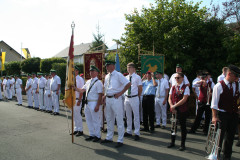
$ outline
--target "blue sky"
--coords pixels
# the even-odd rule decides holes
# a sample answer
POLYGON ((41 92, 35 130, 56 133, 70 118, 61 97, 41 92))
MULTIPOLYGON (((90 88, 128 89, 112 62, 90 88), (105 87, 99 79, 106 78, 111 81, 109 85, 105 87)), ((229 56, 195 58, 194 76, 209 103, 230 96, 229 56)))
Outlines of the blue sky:
MULTIPOLYGON (((73 20, 76 24, 75 31, 75 35, 74 44, 87 43, 92 42, 93 38, 92 34, 96 32, 96 26, 99 22, 101 32, 105 35, 105 41, 110 48, 114 43, 111 39, 119 39, 124 32, 125 20, 124 14, 132 12, 134 8, 141 9, 143 6, 148 7, 149 3, 153 3, 153 0, 0 0, 0 19, 1 23, 0 32, 0 40, 3 40, 21 54, 21 43, 23 48, 29 48, 31 54, 35 57, 48 58, 53 56, 68 46, 69 46, 71 33, 71 24, 73 20)), ((205 0, 202 5, 209 5, 210 1, 205 0)), ((198 0, 194 0, 194 2, 198 2, 198 0)))

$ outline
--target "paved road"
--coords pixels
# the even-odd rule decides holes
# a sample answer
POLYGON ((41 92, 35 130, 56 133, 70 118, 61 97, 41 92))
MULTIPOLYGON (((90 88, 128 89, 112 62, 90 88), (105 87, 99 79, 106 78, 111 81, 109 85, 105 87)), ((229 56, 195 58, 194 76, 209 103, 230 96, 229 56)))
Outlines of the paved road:
MULTIPOLYGON (((169 149, 166 147, 170 141, 170 130, 168 124, 167 129, 156 129, 156 132, 152 134, 143 132, 141 136, 141 140, 137 142, 132 139, 134 138, 124 138, 124 146, 118 149, 114 148, 116 144, 117 135, 114 136, 114 143, 103 145, 99 143, 87 142, 84 140, 85 136, 75 138, 75 143, 71 144, 71 137, 69 134, 66 115, 62 107, 60 116, 56 116, 26 108, 26 101, 24 101, 24 106, 17 106, 15 101, 11 101, 9 102, 0 102, 0 160, 70 160, 80 159, 83 160, 87 159, 96 160, 108 159, 131 160, 167 160, 183 160, 192 159, 190 160, 204 159, 205 154, 204 149, 206 137, 200 133, 196 135, 188 135, 186 144, 187 150, 183 152, 176 151, 180 144, 180 139, 178 136, 176 143, 177 147, 173 149, 169 149)), ((240 159, 240 148, 234 147, 233 160, 240 159)), ((88 134, 86 123, 84 118, 84 135, 88 134)), ((104 132, 102 136, 104 139, 106 135, 104 132)))

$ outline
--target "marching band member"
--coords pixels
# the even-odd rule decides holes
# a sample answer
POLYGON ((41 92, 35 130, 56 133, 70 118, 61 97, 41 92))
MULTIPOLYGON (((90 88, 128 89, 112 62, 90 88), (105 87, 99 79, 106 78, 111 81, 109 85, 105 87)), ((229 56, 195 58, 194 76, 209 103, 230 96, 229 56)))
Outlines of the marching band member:
POLYGON ((166 128, 167 118, 167 102, 169 89, 169 85, 168 81, 164 78, 163 77, 163 73, 160 71, 156 71, 156 75, 157 81, 156 79, 157 87, 155 99, 155 108, 156 124, 156 128, 161 128, 160 123, 162 119, 162 129, 164 129, 166 128))
MULTIPOLYGON (((181 128, 181 145, 179 149, 180 151, 184 151, 185 149, 185 144, 187 132, 186 127, 186 119, 188 114, 187 109, 187 100, 190 93, 189 87, 183 82, 184 80, 184 74, 180 72, 179 71, 176 75, 175 73, 175 79, 177 83, 171 87, 169 94, 169 101, 171 112, 175 113, 177 114, 177 118, 180 124, 181 128)), ((171 142, 168 148, 171 148, 175 146, 175 141, 176 135, 171 135, 171 142)))
POLYGON ((42 75, 42 73, 37 73, 38 77, 38 89, 37 87, 39 102, 39 110, 42 111, 43 111, 44 107, 44 91, 46 80, 42 75))
POLYGON ((202 80, 200 79, 201 73, 200 71, 197 72, 197 76, 192 82, 192 90, 194 94, 194 96, 196 99, 196 114, 197 116, 198 104, 198 99, 200 91, 199 92, 199 87, 195 87, 193 84, 196 82, 202 80))
POLYGON ((203 131, 205 135, 207 135, 210 121, 211 115, 210 103, 211 97, 211 93, 214 86, 214 83, 208 80, 207 74, 202 73, 201 80, 199 81, 194 82, 193 85, 195 87, 199 87, 200 93, 198 99, 198 106, 197 115, 189 133, 195 133, 195 132, 199 126, 204 112, 205 112, 205 123, 203 131))
POLYGON ((8 100, 12 100, 12 90, 11 89, 13 85, 12 81, 11 81, 9 76, 7 76, 6 87, 7 96, 8 100))
POLYGON ((131 85, 125 93, 125 98, 124 105, 126 110, 127 124, 127 129, 125 134, 124 135, 125 137, 132 136, 132 113, 133 111, 134 119, 134 124, 135 130, 134 132, 135 136, 135 140, 139 140, 140 132, 140 126, 139 107, 139 99, 141 95, 142 91, 142 84, 141 77, 134 72, 136 72, 135 65, 133 62, 127 64, 127 70, 129 74, 125 77, 131 82, 131 85))
POLYGON ((222 69, 222 73, 219 77, 218 75, 217 82, 218 82, 222 81, 222 79, 223 81, 226 76, 226 72, 227 74, 228 67, 223 67, 222 69))
POLYGON ((11 91, 11 95, 10 99, 13 99, 11 98, 15 96, 15 80, 13 75, 10 76, 11 79, 9 80, 11 80, 13 85, 12 84, 11 91))
POLYGON ((45 90, 44 97, 44 110, 48 113, 52 113, 52 99, 50 89, 50 85, 51 81, 50 76, 49 74, 46 74, 45 90))
POLYGON ((238 121, 238 108, 237 101, 239 97, 240 93, 239 95, 240 90, 239 83, 235 81, 239 76, 240 72, 239 68, 233 65, 229 65, 229 66, 226 73, 226 77, 221 81, 216 84, 213 90, 212 101, 211 105, 212 111, 212 121, 215 125, 218 120, 220 122, 220 126, 221 132, 219 147, 222 148, 223 138, 225 137, 223 149, 223 158, 224 160, 231 159, 233 142, 237 127, 238 121))
MULTIPOLYGON (((171 77, 169 81, 170 85, 171 88, 173 86, 177 83, 175 77, 177 73, 182 72, 182 66, 179 64, 177 64, 176 67, 176 73, 174 73, 171 77)), ((189 82, 186 76, 184 74, 184 78, 183 83, 188 86, 190 86, 189 82)))
POLYGON ((28 74, 27 78, 28 78, 26 82, 25 90, 27 95, 28 107, 29 108, 33 108, 33 104, 32 93, 32 89, 33 81, 31 77, 31 74, 28 74))
POLYGON ((4 96, 7 100, 8 98, 6 88, 6 84, 7 80, 5 76, 3 76, 3 82, 2 83, 4 96))
POLYGON ((123 144, 124 131, 123 112, 123 108, 122 104, 123 104, 121 95, 126 92, 131 85, 131 84, 128 79, 125 78, 121 73, 116 71, 115 68, 115 62, 113 61, 105 61, 106 68, 108 73, 105 78, 104 89, 105 87, 105 94, 103 97, 103 102, 107 101, 106 102, 106 110, 107 130, 107 134, 106 139, 101 142, 102 143, 107 143, 112 142, 113 137, 114 133, 114 126, 115 118, 116 118, 118 130, 118 138, 116 148, 121 147, 123 144))
POLYGON ((15 75, 15 80, 16 78, 15 85, 16 91, 16 95, 19 107, 20 106, 22 106, 22 80, 18 77, 20 76, 15 75))

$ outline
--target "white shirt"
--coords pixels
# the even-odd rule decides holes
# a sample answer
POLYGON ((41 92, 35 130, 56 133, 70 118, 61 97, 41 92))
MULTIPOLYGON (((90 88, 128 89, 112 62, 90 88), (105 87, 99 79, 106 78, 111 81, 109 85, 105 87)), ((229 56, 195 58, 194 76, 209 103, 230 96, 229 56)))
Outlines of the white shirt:
POLYGON ((55 91, 53 92, 57 91, 59 83, 60 84, 61 84, 61 80, 60 80, 59 76, 55 75, 52 79, 50 85, 50 87, 51 91, 55 91))
POLYGON ((13 85, 12 84, 12 88, 14 88, 15 80, 14 78, 9 79, 11 80, 13 85))
MULTIPOLYGON (((175 77, 177 73, 174 73, 171 77, 169 81, 169 83, 173 86, 177 84, 175 77)), ((189 82, 186 76, 184 74, 184 78, 183 83, 187 85, 188 83, 189 85, 189 82)))
MULTIPOLYGON (((138 95, 138 86, 142 86, 142 81, 140 76, 135 73, 134 72, 131 76, 132 76, 131 81, 131 93, 132 94, 128 95, 128 89, 125 93, 125 95, 131 96, 138 95)), ((127 75, 126 78, 130 81, 130 75, 127 75)))
POLYGON ((26 83, 26 85, 25 89, 29 88, 30 85, 31 87, 29 90, 32 90, 32 85, 33 81, 31 78, 29 78, 26 83))
POLYGON ((165 73, 163 77, 168 81, 169 81, 169 76, 166 74, 165 73))
MULTIPOLYGON (((195 81, 195 82, 194 81, 192 85, 193 85, 193 87, 198 88, 200 90, 199 86, 200 87, 201 83, 197 83, 198 81, 195 81)), ((214 82, 211 82, 211 89, 213 89, 215 85, 214 82)), ((207 80, 207 82, 206 83, 208 83, 209 81, 207 80)), ((200 80, 199 80, 200 81, 200 80)), ((199 92, 200 92, 200 91, 199 92)))
POLYGON ((38 79, 38 85, 39 89, 43 89, 45 86, 46 79, 42 76, 42 77, 38 79))
MULTIPOLYGON (((190 95, 190 90, 188 86, 186 86, 184 93, 184 95, 190 95)), ((169 94, 169 95, 172 94, 172 88, 174 87, 171 87, 169 94)), ((181 84, 179 89, 181 90, 181 89, 183 85, 183 83, 181 84)), ((176 89, 178 85, 176 83, 175 87, 176 89)))
POLYGON ((13 83, 9 78, 6 82, 6 88, 9 89, 11 88, 11 86, 13 83))
POLYGON ((6 85, 7 79, 5 79, 7 78, 3 79, 3 85, 6 85))
MULTIPOLYGON (((84 83, 84 82, 83 78, 78 75, 76 77, 76 87, 80 89, 83 87, 84 83)), ((75 92, 76 98, 79 98, 80 92, 76 91, 75 92)))
POLYGON ((166 89, 169 89, 169 85, 168 81, 164 78, 162 78, 159 80, 160 79, 156 80, 156 82, 158 85, 156 87, 157 91, 156 89, 156 97, 158 98, 167 96, 166 95, 166 89))
MULTIPOLYGON (((212 96, 211 108, 214 109, 218 110, 222 112, 225 112, 225 110, 221 109, 218 108, 218 104, 219 102, 220 96, 223 92, 223 90, 222 86, 220 82, 219 82, 214 86, 212 96)), ((236 85, 236 83, 234 82, 232 83, 233 91, 233 96, 235 95, 236 85)), ((229 81, 227 81, 224 77, 224 82, 230 89, 230 85, 229 81)), ((240 85, 238 88, 240 92, 240 85)))
POLYGON ((123 89, 130 81, 119 72, 118 73, 115 69, 111 74, 111 79, 110 77, 110 73, 108 73, 105 77, 104 87, 105 89, 106 95, 110 96, 114 96, 113 95, 118 93, 122 91, 123 89), (109 80, 110 78, 110 82, 109 80))
POLYGON ((34 79, 33 77, 32 89, 35 89, 36 90, 38 86, 38 78, 36 76, 34 79))
POLYGON ((46 79, 45 86, 45 90, 50 90, 50 87, 51 79, 46 79))
POLYGON ((86 94, 87 100, 91 101, 89 100, 97 101, 99 97, 99 94, 102 93, 103 93, 103 85, 101 81, 97 79, 99 78, 95 77, 95 78, 88 80, 84 86, 81 88, 86 90, 86 94), (93 83, 94 83, 94 84, 90 90, 89 93, 87 93, 90 87, 93 83))
POLYGON ((194 88, 197 95, 198 97, 200 93, 199 87, 196 87, 194 86, 195 82, 202 80, 201 79, 197 77, 192 81, 192 88, 194 88))
POLYGON ((225 75, 224 74, 220 74, 222 75, 218 76, 217 81, 218 82, 222 81, 223 79, 224 81, 225 75))
POLYGON ((17 77, 15 84, 16 89, 17 89, 21 88, 22 82, 22 80, 18 78, 17 77))

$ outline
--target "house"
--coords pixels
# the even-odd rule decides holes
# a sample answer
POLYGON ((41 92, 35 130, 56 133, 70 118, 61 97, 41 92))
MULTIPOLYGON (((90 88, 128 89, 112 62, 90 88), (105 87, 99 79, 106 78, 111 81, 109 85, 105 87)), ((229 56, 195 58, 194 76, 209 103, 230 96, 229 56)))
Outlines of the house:
MULTIPOLYGON (((83 60, 84 62, 83 57, 84 53, 86 53, 91 47, 92 43, 82 43, 78 45, 74 45, 74 63, 78 63, 83 64, 83 60)), ((66 48, 54 56, 52 57, 59 57, 67 59, 68 57, 69 51, 69 47, 66 48)))
POLYGON ((0 42, 0 52, 6 52, 5 61, 5 63, 13 61, 21 61, 25 59, 24 57, 15 50, 9 45, 5 42, 3 40, 1 41, 0 42))

